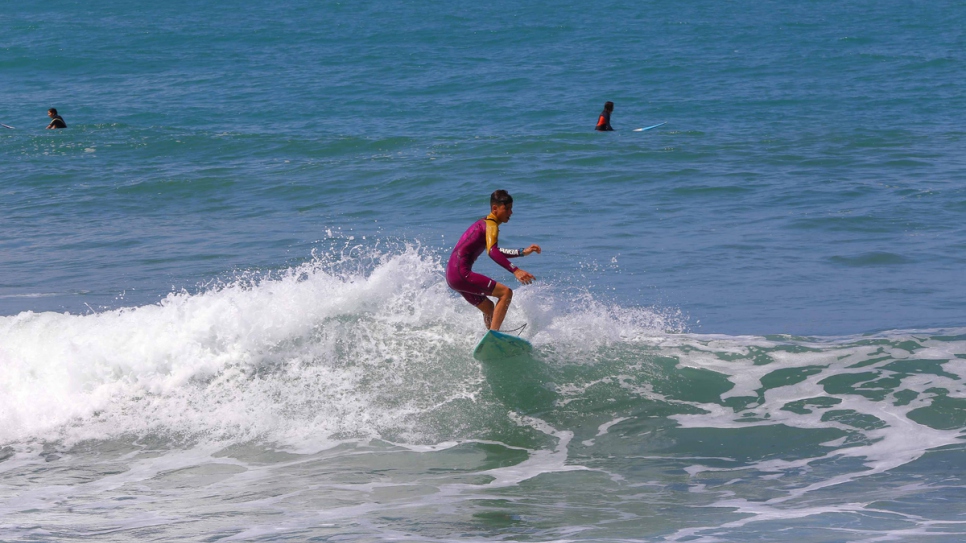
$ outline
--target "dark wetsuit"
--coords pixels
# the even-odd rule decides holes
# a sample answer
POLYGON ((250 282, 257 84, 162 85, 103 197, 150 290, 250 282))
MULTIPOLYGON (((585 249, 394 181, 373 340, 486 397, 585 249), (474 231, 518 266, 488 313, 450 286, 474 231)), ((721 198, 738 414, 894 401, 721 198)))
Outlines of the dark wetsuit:
POLYGON ((600 114, 595 130, 600 131, 613 131, 613 128, 611 127, 610 120, 611 112, 606 110, 605 110, 600 114))
POLYGON ((54 129, 64 128, 68 127, 60 115, 55 115, 52 120, 47 127, 49 129, 54 129))
POLYGON ((507 259, 524 255, 522 249, 500 249, 498 245, 498 222, 492 214, 485 218, 478 220, 466 230, 452 251, 446 270, 446 279, 449 287, 459 292, 471 305, 478 306, 491 294, 497 282, 490 278, 472 271, 472 266, 485 249, 492 260, 512 274, 517 268, 507 259))

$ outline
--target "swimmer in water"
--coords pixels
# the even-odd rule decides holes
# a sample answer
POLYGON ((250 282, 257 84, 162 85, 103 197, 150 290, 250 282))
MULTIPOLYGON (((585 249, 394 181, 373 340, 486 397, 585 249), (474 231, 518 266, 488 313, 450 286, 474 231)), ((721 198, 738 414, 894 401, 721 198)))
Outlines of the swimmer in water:
POLYGON ((66 128, 67 126, 63 119, 57 112, 56 108, 50 108, 48 111, 48 116, 53 120, 49 123, 46 128, 49 129, 57 129, 66 128))
POLYGON ((498 190, 493 192, 490 198, 491 211, 489 215, 473 223, 463 234, 453 250, 447 265, 446 274, 447 284, 462 295, 470 303, 483 311, 485 326, 490 330, 499 331, 512 299, 512 291, 509 287, 490 278, 472 271, 472 266, 480 255, 485 251, 492 260, 511 273, 523 284, 529 284, 534 280, 534 276, 511 263, 508 258, 520 257, 533 253, 541 253, 541 248, 535 244, 519 249, 501 249, 498 244, 499 225, 508 222, 512 214, 513 198, 504 190, 498 190), (496 305, 487 297, 491 296, 497 298, 496 305))
POLYGON ((604 108, 599 117, 595 130, 598 131, 613 131, 610 122, 611 113, 614 111, 614 102, 608 101, 604 104, 604 108))

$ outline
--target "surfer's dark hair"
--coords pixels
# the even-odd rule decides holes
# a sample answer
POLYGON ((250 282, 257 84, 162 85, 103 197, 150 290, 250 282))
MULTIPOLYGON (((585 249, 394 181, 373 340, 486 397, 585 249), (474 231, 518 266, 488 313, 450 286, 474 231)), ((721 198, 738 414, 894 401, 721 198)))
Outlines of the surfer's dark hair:
POLYGON ((614 107, 614 103, 611 101, 607 101, 606 103, 605 101, 604 109, 607 111, 613 111, 614 107))
POLYGON ((51 108, 47 111, 54 114, 55 115, 59 114, 58 113, 56 109, 57 108, 51 108))
POLYGON ((511 195, 505 190, 500 189, 495 191, 491 194, 490 201, 491 206, 494 205, 509 205, 513 203, 513 199, 511 195))

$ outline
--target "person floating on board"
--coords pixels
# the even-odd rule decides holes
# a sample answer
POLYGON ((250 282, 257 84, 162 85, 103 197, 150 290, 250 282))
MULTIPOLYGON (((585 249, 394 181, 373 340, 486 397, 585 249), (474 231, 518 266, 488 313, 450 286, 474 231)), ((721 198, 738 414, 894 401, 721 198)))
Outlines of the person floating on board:
POLYGON ((67 126, 63 119, 57 112, 56 108, 50 108, 48 111, 48 116, 53 120, 45 127, 48 129, 55 129, 66 128, 67 126))
POLYGON ((534 276, 511 263, 508 258, 520 257, 533 253, 541 253, 541 248, 535 244, 519 249, 501 249, 498 244, 499 225, 508 222, 512 214, 513 198, 504 190, 495 190, 490 197, 490 214, 472 224, 463 234, 452 251, 446 270, 446 280, 450 288, 457 291, 471 304, 483 311, 485 326, 490 330, 499 331, 506 314, 512 298, 512 291, 509 287, 490 278, 472 271, 472 267, 477 259, 485 250, 490 258, 503 268, 512 273, 522 284, 529 284, 534 280, 534 276), (496 305, 487 296, 497 297, 496 305))
POLYGON ((595 130, 598 131, 613 131, 610 121, 611 114, 614 109, 614 102, 608 101, 604 104, 604 108, 599 117, 597 123, 595 130))

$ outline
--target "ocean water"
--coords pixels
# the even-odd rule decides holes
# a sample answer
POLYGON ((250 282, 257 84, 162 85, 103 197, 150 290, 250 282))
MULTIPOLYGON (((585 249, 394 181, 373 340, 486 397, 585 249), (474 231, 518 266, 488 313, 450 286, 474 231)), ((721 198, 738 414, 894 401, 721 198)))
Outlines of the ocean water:
POLYGON ((0 124, 0 221, 0 541, 629 541, 958 542, 966 538, 966 318, 966 128, 966 7, 960 2, 734 2, 466 3, 168 2, 156 5, 117 0, 95 4, 68 1, 7 5, 0 13, 0 124), (538 279, 526 287, 484 258, 476 269, 516 288, 507 323, 535 345, 531 356, 483 365, 470 355, 483 330, 480 314, 447 288, 441 273, 453 244, 469 223, 486 214, 489 193, 500 187, 515 195, 514 216, 500 231, 505 247, 539 243, 544 251, 519 262, 538 279), (616 102, 612 133, 594 133, 595 118, 607 99, 616 102), (45 131, 49 107, 57 107, 69 128, 45 131))

